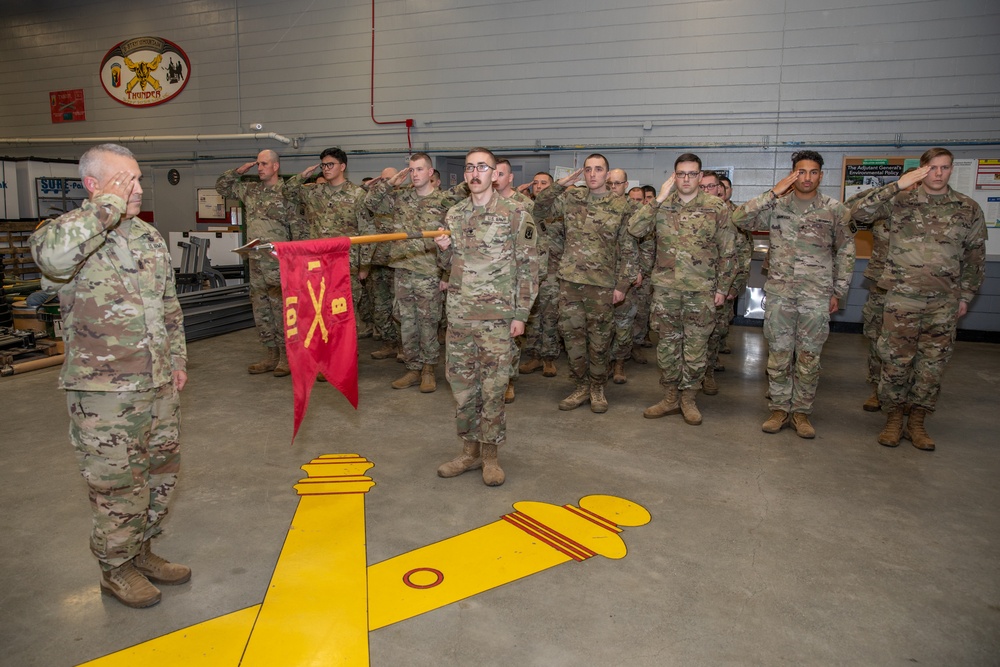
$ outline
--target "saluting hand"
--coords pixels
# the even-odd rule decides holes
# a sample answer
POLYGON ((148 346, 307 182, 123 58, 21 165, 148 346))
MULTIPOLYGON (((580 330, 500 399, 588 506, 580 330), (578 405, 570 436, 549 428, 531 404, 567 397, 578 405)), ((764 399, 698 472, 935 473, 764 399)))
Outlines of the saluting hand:
POLYGON ((243 175, 252 168, 256 166, 256 161, 252 162, 249 162, 237 168, 236 170, 238 174, 243 175))
POLYGON ((104 183, 100 184, 94 194, 95 196, 101 194, 109 194, 116 195, 128 202, 130 196, 134 187, 135 179, 135 175, 125 171, 119 171, 108 178, 104 183))
POLYGON ((580 177, 584 171, 584 167, 580 167, 567 176, 562 178, 557 181, 562 186, 568 187, 574 184, 580 177))
POLYGON ((320 168, 320 164, 316 164, 309 167, 300 173, 300 176, 304 179, 308 179, 316 170, 320 168))
POLYGON ((661 186, 660 191, 656 198, 657 201, 662 204, 670 193, 676 181, 676 175, 672 171, 670 175, 661 186))
POLYGON ((771 190, 778 198, 789 192, 792 188, 798 179, 798 172, 792 171, 791 173, 776 184, 771 190))
POLYGON ((410 175, 411 169, 410 167, 406 167, 393 176, 388 180, 389 185, 396 187, 404 183, 407 177, 410 175))
POLYGON ((918 183, 924 179, 930 172, 931 168, 929 164, 918 168, 908 173, 902 175, 897 182, 900 190, 905 190, 913 185, 918 183))

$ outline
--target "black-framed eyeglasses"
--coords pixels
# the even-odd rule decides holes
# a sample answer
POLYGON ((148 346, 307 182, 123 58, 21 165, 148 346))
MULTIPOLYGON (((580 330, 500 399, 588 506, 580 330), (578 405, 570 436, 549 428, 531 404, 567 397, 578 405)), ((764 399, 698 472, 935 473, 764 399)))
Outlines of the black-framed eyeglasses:
POLYGON ((695 171, 689 172, 675 171, 675 177, 680 179, 683 178, 694 178, 698 177, 701 173, 700 171, 695 171))
POLYGON ((627 184, 627 181, 607 181, 607 185, 609 185, 613 187, 617 187, 620 186, 627 184))
POLYGON ((342 163, 336 162, 321 162, 320 167, 321 165, 321 169, 331 169, 335 167, 336 166, 338 166, 342 163))
POLYGON ((478 163, 476 164, 466 164, 464 170, 466 173, 470 173, 474 171, 482 172, 486 172, 496 168, 485 163, 478 163))

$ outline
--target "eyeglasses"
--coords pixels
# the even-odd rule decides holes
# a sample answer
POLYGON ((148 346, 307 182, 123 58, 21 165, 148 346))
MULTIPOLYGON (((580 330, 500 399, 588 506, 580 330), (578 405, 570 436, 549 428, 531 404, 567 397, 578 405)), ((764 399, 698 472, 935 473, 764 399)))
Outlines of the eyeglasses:
POLYGON ((335 167, 340 165, 342 163, 334 162, 322 162, 320 165, 322 170, 323 169, 331 169, 335 167))
POLYGON ((707 190, 711 189, 714 190, 718 188, 720 184, 714 183, 712 184, 703 184, 698 187, 703 190, 707 190))
POLYGON ((496 168, 484 163, 479 163, 477 164, 466 164, 464 170, 466 173, 470 173, 474 171, 482 172, 486 172, 496 168))
POLYGON ((627 181, 607 181, 607 185, 614 187, 616 187, 621 186, 627 184, 627 181))
POLYGON ((700 171, 685 172, 677 171, 674 176, 679 179, 692 178, 692 179, 700 175, 700 171))

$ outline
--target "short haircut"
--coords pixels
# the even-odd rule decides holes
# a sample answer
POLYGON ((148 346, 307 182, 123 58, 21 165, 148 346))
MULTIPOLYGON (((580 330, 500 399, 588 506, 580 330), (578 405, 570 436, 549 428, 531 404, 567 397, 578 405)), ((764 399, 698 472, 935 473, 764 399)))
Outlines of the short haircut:
POLYGON ((627 194, 631 194, 633 192, 637 191, 644 194, 644 190, 642 187, 636 186, 631 188, 630 188, 627 193, 627 194))
POLYGON ((605 156, 598 153, 594 153, 587 156, 584 161, 584 165, 589 160, 593 158, 600 158, 604 162, 606 170, 610 168, 609 162, 605 156))
POLYGON ((428 166, 433 169, 433 165, 432 161, 430 157, 427 153, 422 152, 418 152, 410 155, 408 161, 412 163, 413 162, 419 160, 425 160, 428 166))
POLYGON ((929 149, 921 155, 919 164, 922 166, 926 166, 933 159, 937 157, 944 156, 948 156, 952 164, 954 161, 954 157, 951 151, 942 147, 936 147, 929 149))
POLYGON ((323 151, 320 156, 321 160, 326 157, 333 157, 333 158, 346 166, 348 162, 347 154, 339 147, 332 147, 323 151))
POLYGON ((642 189, 644 193, 649 193, 653 194, 654 198, 656 196, 657 192, 655 187, 650 185, 644 185, 643 184, 642 189))
POLYGON ((261 153, 265 153, 275 162, 280 164, 280 156, 274 150, 270 149, 265 149, 259 152, 261 153))
POLYGON ((801 161, 806 160, 816 162, 822 170, 824 163, 823 157, 818 152, 810 150, 797 151, 791 155, 791 162, 793 169, 801 161))
POLYGON ((550 173, 546 172, 537 172, 534 176, 535 179, 539 176, 547 176, 550 181, 554 181, 553 177, 550 173))
POLYGON ((512 166, 510 162, 505 158, 501 158, 497 160, 495 166, 499 167, 501 165, 506 165, 509 169, 510 167, 509 171, 512 171, 512 166))
POLYGON ((627 173, 624 169, 618 168, 616 169, 621 170, 625 181, 627 182, 629 180, 628 177, 627 173))
POLYGON ((710 177, 715 178, 717 182, 721 182, 721 180, 716 172, 711 170, 702 170, 702 178, 706 177, 706 176, 710 177))
POLYGON ((106 174, 101 173, 101 154, 108 153, 128 158, 135 159, 134 154, 128 149, 120 145, 111 143, 107 143, 94 146, 86 151, 81 157, 79 161, 79 171, 81 178, 88 176, 94 177, 99 179, 106 174))
POLYGON ((433 172, 433 176, 438 178, 439 180, 441 179, 441 175, 438 169, 434 169, 433 172))
POLYGON ((362 178, 362 183, 367 183, 372 180, 373 180, 373 177, 369 177, 371 176, 362 178))
POLYGON ((494 168, 498 163, 497 159, 493 152, 489 149, 484 147, 476 147, 469 150, 466 155, 466 160, 471 155, 475 153, 483 153, 488 155, 493 163, 494 168))
POLYGON ((675 171, 679 163, 686 162, 693 162, 697 163, 699 171, 702 167, 702 162, 700 157, 695 154, 691 153, 684 153, 677 158, 674 163, 674 167, 675 171))
POLYGON ((718 177, 721 184, 722 183, 728 184, 729 187, 732 187, 732 183, 731 179, 727 176, 723 175, 719 175, 718 177))

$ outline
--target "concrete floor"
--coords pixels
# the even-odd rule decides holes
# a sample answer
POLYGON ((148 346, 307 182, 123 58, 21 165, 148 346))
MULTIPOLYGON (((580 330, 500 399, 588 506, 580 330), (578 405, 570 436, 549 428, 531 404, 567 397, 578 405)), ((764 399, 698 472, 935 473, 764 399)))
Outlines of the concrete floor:
POLYGON ((375 342, 361 341, 360 408, 356 413, 329 385, 318 385, 295 446, 290 446, 292 400, 289 379, 246 375, 245 366, 259 355, 252 330, 190 344, 190 382, 184 393, 184 462, 176 502, 156 551, 194 568, 191 584, 164 588, 162 603, 148 610, 131 610, 99 594, 97 566, 88 551, 89 507, 67 438, 65 405, 55 368, 0 380, 2 414, 0 484, 0 665, 69 666, 262 601, 298 499, 291 486, 303 476, 298 467, 320 453, 357 452, 372 460, 375 486, 366 496, 369 564, 495 521, 521 499, 574 504, 584 495, 602 493, 628 497, 652 512, 649 525, 626 529, 627 558, 566 564, 370 634, 371 665, 967 665, 1000 665, 1000 450, 997 446, 1000 346, 961 342, 947 373, 939 412, 928 422, 939 451, 882 448, 874 441, 884 419, 862 411, 865 340, 858 334, 833 334, 827 344, 814 422, 819 437, 807 442, 788 430, 776 435, 762 434, 765 350, 760 329, 735 328, 719 396, 699 398, 705 425, 688 427, 679 416, 644 421, 640 412, 660 397, 655 366, 629 366, 629 384, 608 386, 609 413, 559 412, 555 403, 571 390, 562 358, 559 377, 522 376, 508 414, 509 443, 500 456, 509 480, 500 488, 486 488, 475 471, 447 481, 434 475, 437 465, 457 453, 452 398, 442 375, 434 395, 388 388, 403 366, 368 358, 375 342))

